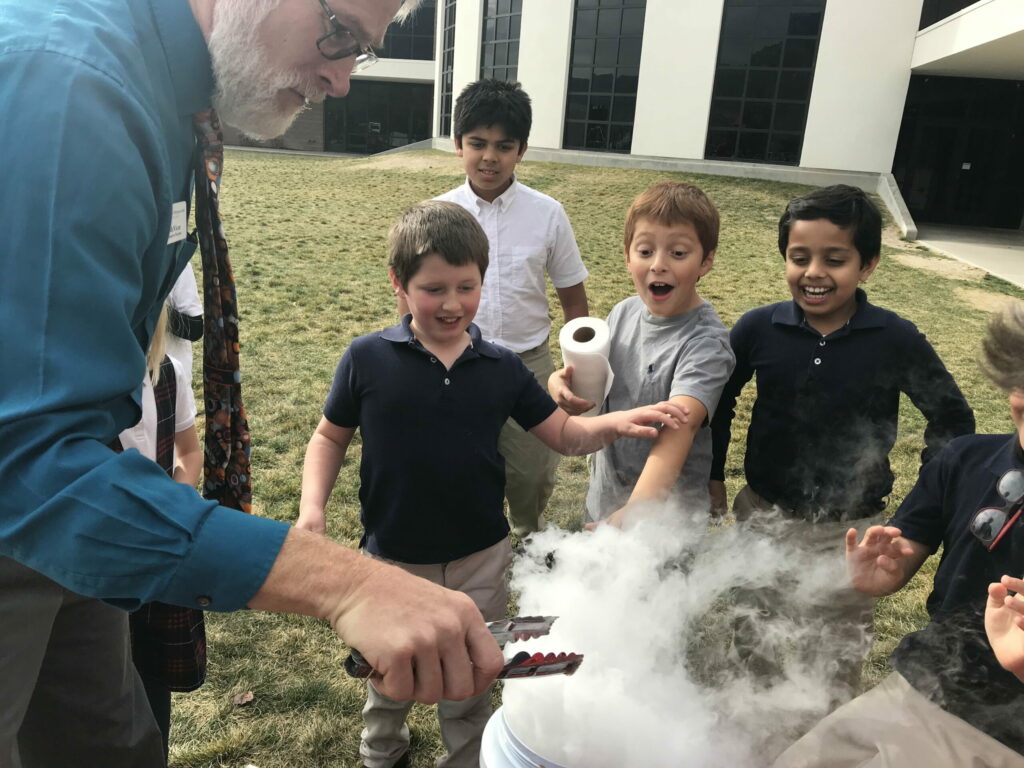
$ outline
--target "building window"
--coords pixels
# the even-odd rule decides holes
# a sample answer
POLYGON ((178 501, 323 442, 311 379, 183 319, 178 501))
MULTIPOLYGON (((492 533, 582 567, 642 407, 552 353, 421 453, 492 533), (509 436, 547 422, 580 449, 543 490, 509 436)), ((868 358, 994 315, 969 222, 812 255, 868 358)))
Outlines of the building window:
POLYGON ((433 98, 433 84, 352 80, 348 96, 343 99, 329 98, 325 99, 324 142, 326 151, 371 154, 430 138, 431 134, 430 120, 433 98))
POLYGON ((977 0, 924 0, 922 7, 919 29, 923 29, 941 20, 953 15, 977 2, 977 0))
POLYGON ((576 0, 570 75, 567 98, 563 143, 565 148, 629 153, 631 146, 645 13, 646 0, 576 0))
POLYGON ((440 129, 440 136, 450 136, 452 124, 454 49, 455 40, 456 0, 444 0, 443 35, 443 43, 441 67, 440 129))
POLYGON ((491 78, 509 81, 516 81, 519 49, 522 0, 486 0, 481 41, 481 78, 491 78))
POLYGON ((417 10, 401 24, 396 23, 389 27, 382 47, 377 53, 382 58, 389 58, 419 60, 433 60, 434 54, 436 0, 423 0, 417 10))
POLYGON ((824 9, 826 0, 793 0, 768 5, 760 0, 726 0, 724 9, 705 154, 708 159, 795 164, 799 162, 824 9))

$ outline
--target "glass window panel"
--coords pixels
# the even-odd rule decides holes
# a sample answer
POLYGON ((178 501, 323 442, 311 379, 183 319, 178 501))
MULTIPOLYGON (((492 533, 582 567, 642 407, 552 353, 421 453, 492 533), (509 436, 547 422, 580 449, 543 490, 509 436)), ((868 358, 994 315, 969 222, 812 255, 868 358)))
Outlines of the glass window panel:
POLYGON ((764 7, 759 7, 757 13, 756 29, 753 34, 763 38, 771 38, 780 40, 786 36, 788 21, 788 8, 764 7))
POLYGON ((512 0, 512 12, 516 14, 520 14, 522 9, 522 0, 512 0))
POLYGON ((509 40, 509 16, 498 17, 496 21, 496 39, 503 40, 509 40))
POLYGON ((769 143, 766 159, 773 162, 786 163, 799 163, 801 135, 797 133, 793 134, 785 134, 773 133, 769 143))
POLYGON ((609 148, 613 150, 627 152, 631 149, 632 125, 611 125, 609 131, 609 148))
POLYGON ((741 102, 737 100, 715 99, 712 103, 709 124, 715 128, 732 127, 740 126, 741 102))
POLYGON ((751 160, 764 160, 766 156, 768 133, 761 133, 741 132, 739 138, 736 157, 740 159, 751 160))
POLYGON ((588 124, 586 130, 586 134, 585 147, 591 149, 606 149, 608 146, 608 127, 605 125, 600 125, 588 124))
POLYGON ((778 77, 778 71, 774 70, 751 70, 748 74, 746 89, 746 96, 749 98, 766 99, 773 99, 775 96, 776 84, 778 77))
POLYGON ((639 69, 634 67, 619 67, 617 71, 615 86, 615 92, 618 94, 633 94, 637 93, 638 87, 638 77, 639 69))
POLYGON ((483 65, 486 67, 494 67, 494 44, 488 44, 484 46, 483 55, 483 65))
POLYGON ((596 8, 598 5, 598 0, 577 0, 577 7, 582 8, 596 8))
POLYGON ((749 101, 744 104, 742 123, 742 127, 750 129, 767 129, 771 126, 772 108, 773 106, 771 102, 753 102, 749 101))
POLYGON ((591 78, 591 70, 587 68, 573 68, 571 74, 569 85, 569 92, 581 92, 585 93, 590 90, 591 78))
POLYGON ((588 106, 588 97, 585 95, 576 95, 574 94, 567 97, 567 111, 566 115, 568 120, 581 120, 586 119, 588 106))
POLYGON ((592 66, 594 62, 594 57, 595 41, 592 39, 578 39, 575 43, 573 54, 573 67, 592 66))
POLYGON ((628 96, 615 96, 613 103, 611 119, 616 122, 625 122, 632 123, 635 116, 635 112, 636 98, 628 96))
POLYGON ((731 158, 735 155, 737 135, 736 131, 709 131, 706 152, 706 156, 710 158, 731 158))
POLYGON ((613 84, 614 69, 610 68, 596 68, 593 70, 592 87, 592 92, 602 92, 611 93, 613 84))
POLYGON ((485 20, 484 27, 484 35, 483 40, 486 42, 493 42, 496 38, 496 20, 493 18, 489 18, 485 20))
POLYGON ((794 12, 789 16, 788 35, 815 36, 818 34, 821 17, 821 13, 800 13, 794 12))
POLYGON ((499 43, 494 45, 494 62, 496 66, 502 66, 508 64, 508 47, 507 43, 499 43))
POLYGON ((510 0, 498 0, 498 14, 508 14, 511 10, 511 4, 510 0))
POLYGON ((563 142, 563 146, 571 148, 583 148, 585 139, 585 124, 581 122, 566 122, 563 142))
POLYGON ((720 46, 718 62, 718 66, 731 67, 747 67, 751 54, 751 41, 746 38, 723 38, 720 46))
POLYGON ((769 67, 778 66, 781 56, 783 45, 781 41, 762 39, 757 39, 752 42, 749 64, 752 66, 763 67, 769 67))
POLYGON ((783 58, 783 66, 788 67, 809 68, 813 67, 816 47, 817 43, 815 39, 791 38, 787 40, 785 54, 783 58))
POLYGON ((430 60, 434 58, 434 42, 432 37, 418 37, 414 39, 412 56, 415 60, 430 60))
POLYGON ((594 65, 600 67, 614 67, 618 62, 618 55, 619 41, 615 38, 597 39, 594 57, 594 65))
POLYGON ((509 35, 511 39, 520 39, 521 23, 521 14, 517 13, 511 17, 509 35))
POLYGON ((519 41, 509 43, 508 50, 508 63, 513 66, 518 65, 519 47, 519 41))
POLYGON ((597 30, 597 34, 603 36, 617 37, 620 33, 621 21, 621 11, 617 9, 604 9, 599 12, 599 18, 597 30))
POLYGON ((746 75, 746 71, 741 69, 719 69, 716 75, 716 79, 714 89, 715 96, 730 97, 741 97, 744 92, 746 75))
POLYGON ((625 36, 640 36, 643 32, 645 12, 645 8, 635 8, 631 9, 624 9, 622 13, 622 21, 621 34, 625 36))
POLYGON ((727 7, 724 13, 721 31, 722 37, 751 37, 757 33, 757 9, 753 7, 727 7))
POLYGON ((806 100, 810 94, 811 72, 807 71, 782 71, 779 78, 778 95, 778 99, 806 100))
MULTIPOLYGON (((584 36, 595 36, 597 29, 597 11, 589 10, 579 10, 576 15, 575 34, 577 37, 584 36)), ((580 1, 582 6, 582 0, 580 1)))
POLYGON ((636 37, 625 37, 620 39, 619 44, 619 54, 618 61, 620 64, 639 65, 641 56, 642 38, 636 37))
POLYGON ((794 131, 800 132, 804 130, 807 107, 806 103, 780 103, 776 105, 773 127, 775 130, 794 131))
POLYGON ((610 118, 612 97, 609 95, 596 95, 591 97, 588 113, 588 119, 592 121, 608 121, 610 118))

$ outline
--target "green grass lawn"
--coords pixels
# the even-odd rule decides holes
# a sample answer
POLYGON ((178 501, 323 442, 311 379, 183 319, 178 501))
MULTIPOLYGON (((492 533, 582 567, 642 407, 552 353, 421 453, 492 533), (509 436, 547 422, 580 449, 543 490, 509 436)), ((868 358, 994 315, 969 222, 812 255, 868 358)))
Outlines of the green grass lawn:
MULTIPOLYGON (((228 151, 221 204, 237 279, 241 316, 243 386, 253 439, 255 513, 290 522, 297 516, 304 448, 315 426, 338 359, 351 338, 395 323, 394 297, 386 277, 385 233, 402 207, 453 188, 464 180, 455 157, 439 152, 414 152, 379 158, 340 159, 228 151)), ((180 767, 219 766, 272 768, 357 765, 363 687, 340 671, 346 650, 324 623, 305 618, 241 613, 232 615, 208 614, 210 678, 200 691, 175 696, 170 764, 180 767), (236 707, 231 696, 252 691, 252 703, 236 707)), ((602 316, 633 290, 622 256, 622 223, 631 198, 658 179, 679 178, 701 185, 722 213, 722 233, 714 269, 700 284, 701 294, 715 305, 727 326, 754 306, 789 298, 776 243, 776 224, 786 201, 809 188, 798 185, 715 177, 527 162, 520 167, 520 180, 564 203, 591 275, 586 284, 592 315, 602 316)), ((989 309, 1006 295, 1024 298, 1024 292, 995 279, 945 274, 946 260, 897 241, 891 226, 880 265, 867 286, 871 300, 914 321, 928 336, 974 407, 980 432, 1010 431, 1005 397, 985 380, 974 361, 989 309), (902 255, 921 256, 910 266, 898 261, 902 255)), ((884 675, 887 655, 902 636, 925 622, 924 604, 934 568, 933 560, 905 591, 878 604, 876 646, 866 669, 866 683, 884 675)), ((359 540, 357 436, 328 508, 329 536, 354 548, 359 540)), ((897 478, 889 509, 894 509, 915 480, 924 421, 907 401, 901 412, 900 435, 891 458, 897 478)), ((588 473, 583 459, 563 459, 548 518, 562 527, 579 528, 588 473)), ((417 706, 410 719, 414 768, 430 767, 441 748, 432 709, 417 706)), ((751 403, 748 386, 737 415, 727 481, 731 496, 742 487, 742 443, 751 403)), ((562 319, 554 316, 555 338, 562 319)))

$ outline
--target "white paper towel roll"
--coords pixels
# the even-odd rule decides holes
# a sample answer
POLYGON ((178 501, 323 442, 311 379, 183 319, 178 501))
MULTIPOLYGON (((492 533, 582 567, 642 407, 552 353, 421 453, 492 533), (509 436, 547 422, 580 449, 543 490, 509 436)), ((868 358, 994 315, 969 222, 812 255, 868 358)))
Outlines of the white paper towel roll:
POLYGON ((589 416, 598 414, 612 385, 614 375, 607 359, 610 345, 610 333, 607 323, 600 318, 582 317, 571 320, 560 330, 559 341, 564 363, 573 366, 572 387, 573 393, 586 400, 595 403, 595 407, 582 415, 589 416))

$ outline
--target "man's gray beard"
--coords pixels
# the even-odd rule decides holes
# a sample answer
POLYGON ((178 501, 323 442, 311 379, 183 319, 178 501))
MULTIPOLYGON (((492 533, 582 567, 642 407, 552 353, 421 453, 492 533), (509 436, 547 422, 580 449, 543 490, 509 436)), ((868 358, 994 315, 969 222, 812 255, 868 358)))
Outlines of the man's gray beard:
POLYGON ((258 38, 259 25, 281 0, 217 0, 214 11, 213 26, 208 43, 216 85, 212 102, 222 120, 255 139, 266 139, 279 136, 287 130, 301 111, 301 106, 290 112, 283 111, 277 102, 280 92, 291 87, 306 93, 299 75, 270 68, 266 63, 268 58, 258 38))

